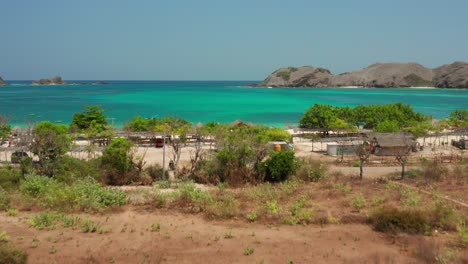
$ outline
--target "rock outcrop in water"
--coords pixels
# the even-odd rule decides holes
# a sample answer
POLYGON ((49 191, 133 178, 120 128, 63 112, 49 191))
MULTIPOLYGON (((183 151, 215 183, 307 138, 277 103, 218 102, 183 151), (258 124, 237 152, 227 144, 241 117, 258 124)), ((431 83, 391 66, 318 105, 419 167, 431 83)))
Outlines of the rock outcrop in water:
POLYGON ((264 87, 343 87, 347 86, 368 87, 379 87, 383 88, 394 87, 428 87, 451 88, 468 88, 468 63, 462 62, 456 62, 449 65, 444 65, 434 69, 430 69, 416 63, 379 63, 373 64, 361 70, 337 75, 332 74, 328 69, 310 66, 281 68, 274 72, 261 83, 253 86, 264 87))
POLYGON ((66 84, 60 76, 56 76, 49 79, 42 79, 35 81, 32 82, 33 85, 57 85, 66 84))
POLYGON ((0 86, 2 86, 7 84, 2 78, 1 76, 0 78, 0 86))

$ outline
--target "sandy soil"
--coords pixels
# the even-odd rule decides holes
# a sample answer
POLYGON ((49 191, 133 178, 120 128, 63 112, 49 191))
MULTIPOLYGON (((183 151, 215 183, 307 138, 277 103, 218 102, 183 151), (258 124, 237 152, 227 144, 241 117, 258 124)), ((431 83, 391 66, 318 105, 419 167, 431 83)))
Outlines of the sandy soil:
POLYGON ((155 211, 147 211, 140 208, 128 207, 119 211, 103 216, 83 215, 101 223, 109 231, 103 234, 93 233, 83 233, 79 230, 59 228, 49 231, 39 231, 33 228, 27 228, 26 219, 31 213, 21 213, 16 217, 10 217, 0 213, 1 230, 6 230, 16 245, 27 252, 31 263, 104 263, 286 263, 289 259, 297 263, 419 263, 409 255, 408 245, 410 237, 401 237, 398 242, 384 234, 373 232, 369 226, 350 224, 346 225, 310 226, 268 226, 237 221, 214 222, 205 220, 197 215, 189 215, 161 210, 155 211), (160 223, 161 230, 152 232, 151 225, 160 223), (252 255, 243 255, 246 247, 254 248, 252 255), (32 247, 32 241, 36 235, 38 242, 37 247, 32 247))

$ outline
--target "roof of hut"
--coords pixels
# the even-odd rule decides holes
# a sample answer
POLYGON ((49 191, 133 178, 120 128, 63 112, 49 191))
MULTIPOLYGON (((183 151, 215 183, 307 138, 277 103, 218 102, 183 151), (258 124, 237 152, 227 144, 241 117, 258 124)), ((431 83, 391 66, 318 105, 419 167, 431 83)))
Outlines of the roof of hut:
POLYGON ((367 135, 368 139, 373 140, 375 139, 380 147, 401 147, 406 146, 411 144, 413 140, 413 136, 407 134, 401 133, 371 133, 367 135))

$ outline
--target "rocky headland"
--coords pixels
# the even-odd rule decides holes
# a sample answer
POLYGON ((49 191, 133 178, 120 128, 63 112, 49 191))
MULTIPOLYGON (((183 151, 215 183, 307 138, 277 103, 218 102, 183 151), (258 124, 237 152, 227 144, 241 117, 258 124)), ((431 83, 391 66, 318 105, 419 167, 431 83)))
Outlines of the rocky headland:
POLYGON ((7 84, 2 78, 1 76, 0 78, 0 86, 2 86, 7 84))
POLYGON ((334 75, 330 70, 324 68, 309 66, 281 68, 275 71, 259 84, 251 85, 257 87, 376 87, 380 88, 401 87, 427 87, 450 88, 468 88, 468 63, 464 62, 457 62, 450 64, 431 69, 416 63, 375 63, 361 70, 334 75))
POLYGON ((59 85, 66 84, 60 76, 56 76, 48 79, 42 79, 34 81, 32 81, 32 84, 35 85, 59 85))

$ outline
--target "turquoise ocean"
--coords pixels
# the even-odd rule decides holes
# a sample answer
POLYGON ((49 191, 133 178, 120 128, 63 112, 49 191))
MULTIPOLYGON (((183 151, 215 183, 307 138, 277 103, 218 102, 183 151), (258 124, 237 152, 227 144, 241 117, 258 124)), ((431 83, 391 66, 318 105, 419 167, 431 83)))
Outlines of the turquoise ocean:
POLYGON ((0 87, 0 114, 8 116, 12 125, 24 126, 28 122, 47 120, 58 123, 70 123, 73 113, 83 110, 82 105, 101 105, 109 118, 113 118, 115 125, 121 126, 135 116, 154 117, 176 116, 184 118, 194 123, 214 121, 228 123, 238 119, 247 122, 283 127, 289 125, 295 125, 306 110, 315 103, 329 104, 337 106, 353 106, 361 104, 382 104, 398 102, 409 104, 417 111, 439 118, 448 117, 451 111, 460 108, 468 108, 468 90, 448 89, 392 88, 252 88, 244 86, 255 81, 111 81, 106 85, 69 85, 37 86, 29 85, 28 82, 10 81, 11 85, 0 87))

